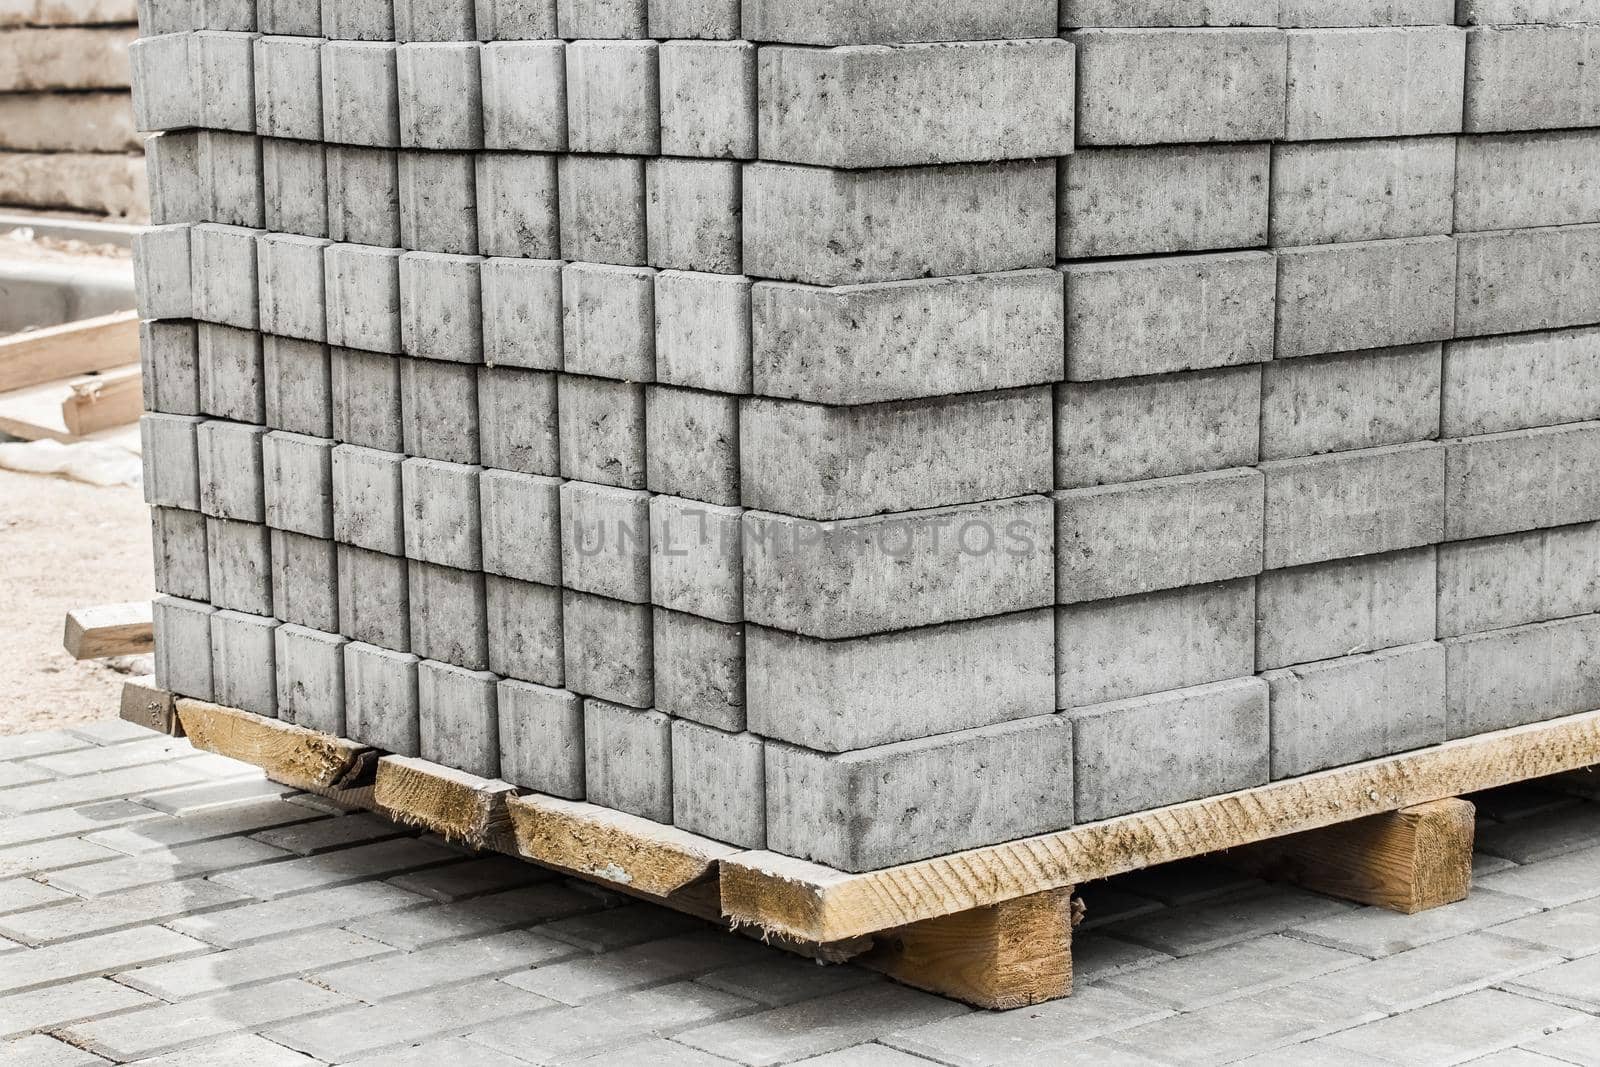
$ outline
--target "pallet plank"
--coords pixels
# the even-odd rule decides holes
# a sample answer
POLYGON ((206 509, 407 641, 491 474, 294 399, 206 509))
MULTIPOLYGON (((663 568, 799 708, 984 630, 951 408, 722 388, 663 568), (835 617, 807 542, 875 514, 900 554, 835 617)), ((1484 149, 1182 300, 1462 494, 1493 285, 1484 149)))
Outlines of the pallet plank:
POLYGON ((69 612, 66 617, 63 641, 64 648, 76 660, 89 660, 151 653, 154 648, 154 641, 151 603, 147 601, 81 608, 69 612))
POLYGON ((126 311, 0 338, 0 393, 23 389, 61 379, 110 369, 139 362, 139 319, 136 311, 126 311))
POLYGON ((70 393, 62 402, 62 422, 70 434, 80 437, 137 422, 144 409, 142 372, 138 363, 95 376, 76 379, 70 384, 70 393))
POLYGON ((1600 711, 1505 730, 1221 796, 863 874, 849 874, 769 852, 745 852, 720 863, 723 912, 733 919, 809 941, 840 940, 1144 868, 1518 782, 1565 772, 1600 762, 1600 711))
POLYGON ((396 821, 438 833, 447 840, 477 848, 505 849, 511 832, 505 801, 515 794, 515 787, 506 782, 488 779, 417 758, 389 755, 379 760, 373 801, 396 821))
POLYGON ((370 784, 376 765, 374 749, 352 742, 216 704, 184 698, 176 700, 177 717, 182 729, 195 747, 261 767, 271 780, 305 790, 342 794, 357 791, 370 784))

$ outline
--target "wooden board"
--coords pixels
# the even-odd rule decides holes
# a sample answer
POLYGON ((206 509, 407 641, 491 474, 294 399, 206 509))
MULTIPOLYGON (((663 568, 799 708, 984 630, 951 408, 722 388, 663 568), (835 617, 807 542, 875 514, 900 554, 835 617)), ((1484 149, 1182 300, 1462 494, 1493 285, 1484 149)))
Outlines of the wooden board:
POLYGON ((662 899, 713 875, 719 861, 739 853, 737 849, 688 832, 600 806, 534 794, 507 800, 518 855, 662 899))
POLYGON ((70 384, 70 394, 62 401, 62 422, 70 434, 79 437, 137 422, 144 408, 142 370, 136 364, 96 375, 77 379, 70 384))
POLYGON ((378 761, 374 803, 397 821, 434 832, 449 840, 474 847, 506 850, 510 841, 510 824, 506 809, 507 798, 515 795, 515 787, 501 781, 491 780, 416 758, 389 755, 378 761))
POLYGON ((177 718, 175 702, 171 693, 156 686, 153 675, 131 679, 123 684, 118 715, 121 719, 169 736, 182 736, 182 730, 177 718))
POLYGON ((136 311, 127 311, 57 326, 0 337, 0 394, 139 362, 139 319, 136 311))
POLYGON ((863 874, 850 874, 769 852, 744 852, 719 863, 723 912, 732 919, 805 940, 828 941, 844 939, 1192 857, 1600 763, 1600 711, 1484 735, 1239 792, 863 874))
MULTIPOLYGON (((67 443, 88 439, 111 441, 139 451, 138 411, 134 410, 131 417, 124 422, 76 433, 67 424, 67 411, 75 405, 75 384, 83 379, 64 378, 0 395, 0 431, 22 440, 54 440, 67 443)), ((124 396, 101 414, 107 419, 117 418, 129 411, 131 401, 124 396)), ((135 395, 142 407, 142 387, 135 395)))
POLYGON ((154 651, 154 643, 151 602, 146 601, 76 609, 66 615, 63 646, 75 660, 88 660, 146 654, 154 651))
POLYGON ((375 752, 366 746, 220 705, 182 698, 176 701, 177 716, 182 729, 196 748, 226 756, 261 767, 273 781, 307 790, 340 794, 358 791, 371 783, 376 766, 375 752))

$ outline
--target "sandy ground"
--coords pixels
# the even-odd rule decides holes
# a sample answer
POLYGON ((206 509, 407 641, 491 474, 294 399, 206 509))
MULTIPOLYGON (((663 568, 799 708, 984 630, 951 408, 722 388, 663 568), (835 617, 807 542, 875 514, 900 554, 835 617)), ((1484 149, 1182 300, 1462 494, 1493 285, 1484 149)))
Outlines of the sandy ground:
POLYGON ((0 470, 0 659, 0 735, 117 716, 124 674, 99 664, 73 662, 61 645, 65 613, 78 607, 149 599, 153 594, 148 513, 138 487, 99 488, 61 478, 0 470))

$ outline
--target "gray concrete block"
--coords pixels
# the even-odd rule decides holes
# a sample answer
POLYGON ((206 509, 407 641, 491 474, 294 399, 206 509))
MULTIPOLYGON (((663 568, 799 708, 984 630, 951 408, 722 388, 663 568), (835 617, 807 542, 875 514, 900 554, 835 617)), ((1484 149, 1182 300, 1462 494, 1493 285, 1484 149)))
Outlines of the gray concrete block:
POLYGON ((754 733, 824 752, 844 752, 1049 714, 1055 710, 1055 627, 1048 608, 909 631, 827 642, 754 626, 746 631, 748 723, 754 733))
POLYGON ((1443 363, 1442 433, 1447 437, 1462 437, 1600 419, 1600 328, 1525 334, 1456 342, 1446 346, 1443 363))
POLYGON ((970 42, 892 47, 870 45, 823 49, 776 46, 761 48, 758 58, 758 135, 763 159, 841 168, 904 166, 1064 156, 1074 151, 1074 46, 1054 37, 1042 40, 970 42))
MULTIPOLYGON (((401 147, 440 150, 478 150, 484 147, 482 86, 478 44, 453 36, 444 42, 410 43, 397 47, 396 56, 400 143, 401 147)), ((411 6, 402 0, 400 6, 411 6)))
POLYGON ((132 245, 132 261, 137 297, 137 309, 142 319, 193 319, 195 306, 192 279, 191 227, 185 223, 150 228, 135 236, 132 245))
POLYGON ((1060 169, 1058 245, 1063 258, 1169 253, 1260 246, 1267 242, 1271 147, 1264 144, 1226 144, 1222 145, 1161 145, 1146 147, 1088 149, 1061 160, 1060 169))
POLYGON ((557 0, 475 0, 475 24, 478 38, 483 41, 522 41, 557 37, 557 0))
POLYGON ((392 0, 331 0, 321 5, 322 35, 330 40, 351 41, 394 41, 394 9, 392 0))
POLYGON ((567 260, 637 266, 647 263, 647 239, 644 161, 638 158, 566 155, 559 159, 558 176, 562 256, 567 260))
POLYGON ((1129 4, 1114 0, 1062 0, 1060 24, 1064 27, 1194 27, 1277 26, 1279 0, 1151 0, 1138 4, 1129 4))
POLYGON ((1080 708, 1064 716, 1071 729, 1076 818, 1088 822, 1149 810, 1266 784, 1270 778, 1268 688, 1260 679, 1244 678, 1080 708))
POLYGON ((264 482, 265 523, 270 527, 326 539, 333 537, 333 486, 331 464, 333 441, 275 430, 266 434, 261 441, 264 482))
POLYGON ((270 718, 278 716, 274 633, 278 625, 275 619, 234 611, 219 611, 210 616, 211 655, 213 666, 213 698, 218 704, 270 718))
POLYGON ((1465 86, 1465 128, 1469 133, 1588 127, 1600 124, 1600 90, 1588 68, 1600 43, 1600 26, 1589 24, 1473 28, 1467 32, 1467 72, 1465 86))
POLYGON ((564 682, 564 663, 561 590, 555 586, 538 584, 487 574, 485 578, 490 670, 500 676, 559 687, 564 682))
POLYGON ((1050 392, 1042 387, 1029 389, 849 408, 752 398, 741 403, 740 454, 743 503, 752 508, 822 521, 994 500, 1048 491, 1051 487, 1052 420, 1050 392))
POLYGON ((346 728, 349 739, 394 754, 414 757, 420 755, 418 658, 414 655, 356 642, 345 645, 346 728))
POLYGON ((1281 459, 1428 440, 1439 436, 1442 347, 1433 344, 1381 349, 1330 356, 1275 361, 1263 367, 1261 438, 1262 459, 1281 459))
POLYGON ((323 135, 321 49, 327 42, 318 36, 319 30, 306 35, 263 36, 255 39, 253 55, 255 129, 261 136, 319 142, 323 135))
POLYGON ((572 263, 562 269, 564 371, 626 381, 651 381, 655 371, 654 271, 648 268, 572 263))
POLYGON ((743 848, 764 849, 766 836, 764 743, 751 733, 730 733, 687 721, 671 722, 671 748, 673 799, 672 824, 694 833, 743 848))
POLYGON ((1444 640, 1447 685, 1446 714, 1447 737, 1453 739, 1589 711, 1600 706, 1600 662, 1594 654, 1600 639, 1600 616, 1584 615, 1564 620, 1539 623, 1444 640))
POLYGON ((1296 246, 1367 241, 1444 234, 1452 232, 1456 160, 1455 137, 1417 137, 1411 138, 1281 144, 1272 149, 1272 241, 1274 245, 1296 246))
POLYGON ((1271 691, 1272 779, 1278 780, 1442 743, 1446 737, 1446 655, 1443 646, 1432 641, 1365 655, 1356 655, 1264 674, 1271 691))
POLYGON ((742 8, 742 35, 750 40, 825 45, 898 43, 1054 37, 1058 14, 1056 0, 1028 0, 1000 5, 982 0, 946 0, 912 9, 895 0, 823 0, 819 3, 796 4, 790 0, 746 0, 742 8))
POLYGON ((1456 21, 1456 0, 1280 0, 1279 26, 1294 28, 1309 27, 1364 26, 1453 25, 1456 21))
POLYGON ((140 323, 141 383, 146 411, 195 416, 201 412, 197 326, 194 322, 160 322, 147 320, 140 323))
POLYGON ((259 327, 256 238, 264 232, 242 227, 199 224, 190 229, 194 318, 253 331, 259 327))
POLYGON ((254 43, 257 38, 253 32, 201 30, 193 34, 193 55, 196 63, 194 89, 198 104, 198 125, 206 128, 255 133, 254 43))
POLYGON ((288 234, 265 234, 256 242, 257 270, 259 281, 259 326, 263 333, 317 342, 326 340, 327 309, 325 292, 324 251, 330 243, 325 239, 288 234))
POLYGON ((826 288, 782 283, 758 283, 752 292, 755 391, 762 395, 830 404, 862 404, 1018 387, 1059 380, 1063 373, 1064 318, 1062 274, 1053 270, 1030 270, 989 275, 826 288), (992 358, 996 350, 1008 353, 1004 361, 992 358))
POLYGON ((560 230, 556 156, 501 152, 478 153, 476 160, 476 195, 479 250, 485 255, 553 259, 559 255, 560 230))
POLYGON ((741 211, 741 165, 733 161, 656 158, 646 162, 646 209, 648 261, 655 267, 738 275, 742 268, 741 211))
POLYGON ((581 482, 567 482, 559 488, 561 511, 561 577, 565 588, 638 604, 651 602, 651 499, 649 493, 581 482))
POLYGON ((1436 443, 1422 443, 1263 463, 1260 468, 1266 480, 1265 568, 1277 569, 1327 560, 1382 553, 1436 543, 1444 538, 1446 522, 1445 450, 1436 443))
POLYGON ((265 517, 262 457, 262 439, 267 432, 265 427, 213 420, 200 422, 196 430, 201 510, 209 516, 261 523, 265 517))
POLYGON ((248 133, 237 133, 218 130, 203 130, 199 132, 201 177, 202 187, 209 187, 208 221, 255 228, 265 225, 264 180, 265 157, 263 147, 265 140, 248 133))
POLYGON ((756 46, 748 41, 664 40, 658 51, 661 153, 671 156, 748 159, 757 155, 757 100, 756 46))
POLYGON ((556 374, 505 367, 484 367, 477 372, 478 412, 481 461, 484 466, 530 474, 554 475, 559 473, 559 448, 556 374))
POLYGON ((401 353, 399 260, 402 254, 401 249, 345 244, 329 245, 324 254, 325 294, 328 310, 327 339, 331 345, 392 354, 401 353))
POLYGON ((210 221, 211 188, 201 180, 201 131, 188 130, 158 133, 145 139, 147 181, 149 189, 151 222, 156 225, 210 221))
POLYGON ((155 588, 159 593, 204 602, 209 600, 209 571, 207 556, 206 518, 198 512, 166 507, 151 508, 152 539, 155 588))
POLYGON ((391 452, 403 452, 401 361, 394 356, 345 348, 330 349, 330 373, 333 430, 332 437, 339 442, 391 452))
POLYGON ((648 11, 647 0, 557 0, 557 24, 559 36, 569 40, 581 38, 609 39, 620 38, 640 38, 648 36, 648 11))
POLYGON ((1244 578, 1058 608, 1055 617, 1055 700, 1058 707, 1068 709, 1245 677, 1255 670, 1256 580, 1244 578))
POLYGON ((657 711, 644 711, 591 699, 584 701, 586 792, 590 802, 670 825, 673 815, 672 719, 657 711))
POLYGON ((499 39, 483 46, 480 57, 483 136, 486 149, 559 153, 567 151, 566 80, 565 44, 558 40, 499 39))
POLYGON ((421 758, 488 779, 497 779, 500 771, 500 742, 498 724, 497 686, 499 679, 493 674, 425 660, 418 665, 419 717, 421 758))
POLYGON ((740 503, 739 439, 739 398, 727 394, 653 386, 646 388, 646 449, 647 487, 652 491, 731 507, 740 503))
POLYGON ((1600 486, 1591 475, 1600 465, 1600 423, 1588 422, 1558 427, 1517 431, 1447 441, 1444 539, 1455 541, 1600 519, 1600 486))
POLYGON ((146 414, 140 418, 141 450, 144 470, 143 485, 147 504, 198 511, 200 507, 199 461, 197 428, 202 421, 199 417, 156 414, 146 414))
POLYGON ((1276 140, 1283 135, 1286 98, 1286 44, 1284 34, 1274 29, 1087 29, 1066 35, 1078 48, 1077 84, 1081 103, 1077 117, 1077 144, 1091 146, 1276 140), (1185 100, 1184 108, 1170 106, 1173 100, 1185 100))
POLYGON ((1415 136, 1458 133, 1462 128, 1463 94, 1466 60, 1466 34, 1452 26, 1290 30, 1288 34, 1288 97, 1286 135, 1289 140, 1415 136))
POLYGON ((752 372, 751 280, 744 277, 668 270, 655 275, 655 380, 666 384, 738 394, 751 392, 752 372))
POLYGON ((403 455, 350 445, 341 445, 333 449, 331 460, 333 486, 334 540, 394 556, 404 554, 403 455))
POLYGON ((217 607, 264 616, 272 615, 274 608, 270 530, 262 524, 207 517, 206 526, 208 581, 211 602, 217 607))
POLYGON ((285 623, 275 631, 275 655, 278 716, 289 723, 336 737, 346 737, 344 649, 348 642, 343 636, 285 623))
POLYGON ((1600 148, 1600 133, 1589 129, 1508 135, 1460 137, 1455 192, 1455 226, 1461 232, 1579 224, 1600 221, 1600 178, 1591 164, 1600 148))
POLYGON ((400 243, 399 185, 397 153, 387 148, 366 148, 331 144, 326 146, 326 173, 328 208, 328 236, 336 241, 380 247, 397 247, 400 243))
POLYGON ((472 41, 476 39, 475 15, 476 11, 476 0, 394 0, 394 40, 402 42, 435 42, 472 41))
POLYGON ((1456 323, 1456 239, 1441 236, 1280 250, 1278 254, 1277 358, 1424 343, 1451 337, 1456 323))
POLYGON ((1057 603, 1070 604, 1253 576, 1262 570, 1263 479, 1255 469, 1234 469, 1123 485, 1086 488, 1057 493, 1054 500, 1058 559, 1057 603))
POLYGON ((747 512, 744 544, 745 610, 748 622, 825 639, 851 637, 1048 606, 1055 587, 1051 502, 1042 496, 843 521, 826 525, 762 512, 747 512))
POLYGON ((461 363, 478 363, 482 358, 481 258, 469 255, 449 255, 427 252, 407 252, 399 259, 402 350, 408 355, 461 363))
POLYGON ((654 40, 576 40, 566 46, 567 143, 572 152, 620 155, 656 155, 660 150, 658 46, 654 40))
POLYGON ((1063 716, 1052 715, 830 756, 779 743, 768 744, 766 769, 768 847, 777 852, 819 862, 847 872, 866 871, 1069 827, 1073 822, 1071 723, 1063 716))
POLYGON ((265 422, 265 383, 263 337, 255 331, 203 322, 197 328, 199 411, 219 418, 248 423, 265 422))
POLYGON ((460 570, 410 559, 408 563, 409 598, 412 650, 420 657, 473 670, 487 670, 488 664, 485 582, 482 572, 460 570))
POLYGON ((323 140, 331 143, 395 149, 400 144, 400 123, 396 44, 384 41, 355 41, 329 40, 321 49, 323 140))
POLYGON ((141 131, 172 130, 201 126, 200 103, 196 92, 199 73, 197 44, 193 32, 174 32, 129 41, 127 55, 132 74, 132 104, 136 128, 141 131))
POLYGON ((1263 573, 1258 581, 1256 668, 1263 671, 1433 640, 1437 633, 1436 552, 1432 546, 1390 554, 1332 561, 1263 573))
POLYGON ((1166 257, 1067 264, 1064 268, 1066 289, 1067 380, 1084 381, 1264 362, 1271 358, 1276 264, 1270 253, 1238 252, 1199 256, 1166 257))
POLYGON ((742 508, 720 506, 672 496, 656 495, 648 500, 649 549, 648 577, 653 605, 733 624, 743 620, 742 541, 742 508))
POLYGON ((659 38, 701 38, 727 41, 741 36, 741 3, 737 0, 648 0, 648 23, 651 36, 659 38))
POLYGON ((315 37, 322 35, 322 0, 256 0, 256 29, 263 33, 315 37))
POLYGON ((563 359, 561 288, 562 263, 502 258, 486 259, 480 269, 482 293, 484 358, 487 365, 552 370, 561 370, 563 359))
POLYGON ((562 619, 565 686, 573 692, 639 708, 653 706, 654 688, 651 609, 648 605, 628 603, 568 590, 562 592, 562 619))
POLYGON ((356 641, 402 652, 410 650, 410 620, 408 565, 406 559, 341 543, 337 545, 340 632, 356 641))
POLYGON ((321 343, 274 336, 262 338, 266 426, 315 437, 330 438, 333 434, 333 395, 331 385, 331 361, 329 349, 321 343))
POLYGON ((723 623, 658 608, 653 611, 653 656, 655 708, 676 717, 733 732, 743 731, 746 724, 745 697, 746 630, 742 625, 723 623))
POLYGON ((1179 374, 1060 385, 1055 391, 1055 485, 1060 489, 1139 481, 1256 464, 1262 415, 1262 368, 1255 365, 1179 374))
POLYGON ((482 467, 412 457, 403 463, 404 538, 406 558, 469 571, 482 570, 479 480, 482 467))
MULTIPOLYGON (((340 609, 338 560, 338 546, 333 541, 275 529, 270 531, 270 546, 272 562, 272 615, 284 622, 328 632, 340 631, 340 609)), ((372 594, 363 586, 358 593, 364 599, 372 594)))
POLYGON ((744 271, 754 277, 831 285, 992 272, 1053 265, 1055 258, 1055 161, 1034 161, 952 166, 845 171, 767 163, 750 164, 744 171, 744 271), (915 212, 904 211, 907 202, 919 205, 915 212))
POLYGON ((457 463, 477 464, 481 457, 481 439, 478 402, 478 368, 468 364, 406 358, 400 365, 401 383, 402 436, 406 454, 457 463))
POLYGON ((1588 523, 1440 545, 1438 567, 1438 634, 1443 638, 1600 611, 1600 524, 1588 523))
POLYGON ((1482 25, 1580 22, 1593 20, 1592 0, 1459 0, 1458 20, 1461 25, 1482 25))
POLYGON ((479 252, 476 192, 476 153, 411 150, 398 154, 401 242, 407 249, 475 256, 479 252))
POLYGON ((584 768, 584 725, 581 699, 570 692, 513 680, 499 682, 498 697, 501 778, 521 788, 573 800, 581 800, 585 795, 584 768))
POLYGON ((210 701, 214 697, 210 628, 210 618, 216 610, 208 603, 157 595, 152 604, 152 613, 155 648, 155 674, 157 686, 175 694, 210 701))
POLYGON ((1600 323, 1600 225, 1583 225, 1461 235, 1455 333, 1460 338, 1600 323))
POLYGON ((644 387, 638 384, 562 374, 558 382, 561 477, 634 489, 644 488, 646 481, 646 444, 644 387))

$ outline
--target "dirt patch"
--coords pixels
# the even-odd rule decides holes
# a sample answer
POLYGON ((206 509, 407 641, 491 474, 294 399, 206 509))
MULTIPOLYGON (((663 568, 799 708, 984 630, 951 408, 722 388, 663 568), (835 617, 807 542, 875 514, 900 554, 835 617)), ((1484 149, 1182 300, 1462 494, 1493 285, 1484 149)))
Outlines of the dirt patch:
POLYGON ((148 512, 138 488, 99 488, 61 478, 0 471, 0 734, 10 734, 117 716, 121 686, 127 676, 99 663, 75 663, 61 647, 65 612, 78 607, 148 599, 153 595, 148 512))

